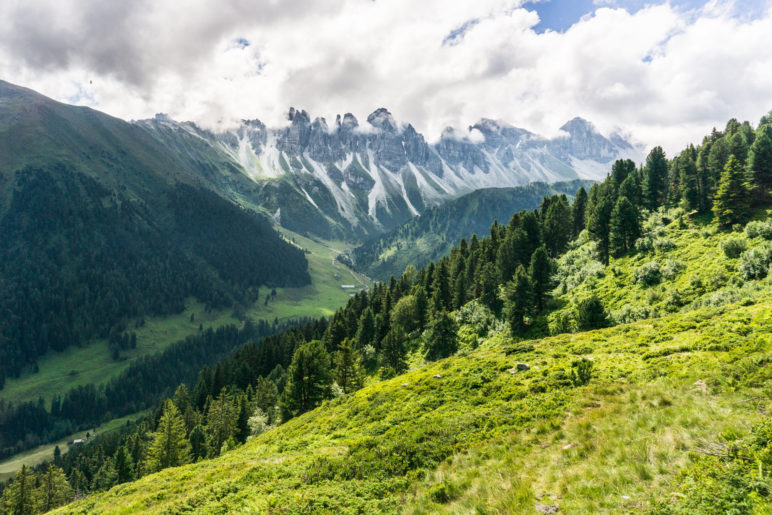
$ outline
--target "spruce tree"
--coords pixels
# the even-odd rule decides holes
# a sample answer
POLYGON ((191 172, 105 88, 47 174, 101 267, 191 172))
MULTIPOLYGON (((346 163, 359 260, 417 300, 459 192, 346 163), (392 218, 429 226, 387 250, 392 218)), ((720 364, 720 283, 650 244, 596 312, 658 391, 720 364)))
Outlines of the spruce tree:
POLYGON ((108 457, 102 461, 102 463, 93 478, 91 486, 92 490, 102 491, 110 489, 117 484, 118 480, 117 472, 115 466, 113 458, 108 457))
POLYGON ((586 226, 586 213, 588 197, 584 187, 580 187, 577 193, 572 206, 572 235, 575 239, 586 226))
POLYGON ((544 222, 543 235, 545 244, 551 255, 555 258, 564 251, 571 237, 573 220, 571 210, 565 197, 559 197, 550 203, 549 207, 544 217, 544 222))
POLYGON ((610 223, 610 249, 615 257, 621 256, 634 248, 635 242, 640 235, 640 223, 638 210, 633 205, 626 197, 620 197, 612 211, 610 223))
POLYGON ((207 444, 210 457, 214 457, 219 456, 223 445, 233 434, 235 418, 237 413, 231 397, 224 388, 217 397, 211 401, 208 407, 206 418, 207 444))
POLYGON ((198 424, 191 430, 189 438, 191 449, 192 460, 196 461, 200 459, 206 458, 209 453, 208 449, 206 431, 202 425, 198 424))
POLYGON ((359 320, 357 332, 355 338, 359 348, 363 348, 368 345, 374 345, 376 331, 375 320, 372 309, 368 306, 363 312, 359 320))
POLYGON ((578 303, 577 310, 577 324, 580 329, 585 330, 589 330, 603 328, 609 325, 608 317, 601 301, 594 294, 578 303))
POLYGON ((45 472, 40 477, 40 485, 37 490, 36 496, 38 503, 38 509, 44 513, 46 513, 73 500, 74 493, 63 470, 53 465, 49 465, 45 472))
POLYGON ((315 340, 302 345, 295 351, 288 373, 287 383, 280 402, 283 421, 313 409, 322 401, 330 397, 332 380, 330 357, 321 341, 315 340))
POLYGON ((346 393, 350 393, 359 389, 363 386, 364 380, 364 370, 362 366, 362 357, 360 352, 354 348, 351 340, 347 338, 341 344, 334 358, 334 368, 333 375, 334 379, 340 388, 346 393))
POLYGON ((541 312, 544 308, 546 296, 550 288, 552 275, 552 264, 545 246, 540 246, 533 254, 531 260, 529 269, 530 281, 532 288, 535 303, 538 311, 541 312))
POLYGON ((760 128, 756 138, 749 152, 748 165, 749 177, 755 202, 762 203, 768 199, 772 190, 772 125, 768 125, 760 128))
POLYGON ((135 480, 135 464, 131 455, 124 446, 119 447, 114 456, 114 461, 117 478, 117 483, 119 484, 135 480))
POLYGON ((456 324, 452 317, 446 312, 442 312, 435 317, 429 327, 425 336, 425 346, 427 354, 427 359, 434 360, 445 358, 455 353, 458 347, 457 338, 457 329, 456 324))
POLYGON ((36 513, 37 498, 35 488, 35 479, 34 475, 26 465, 23 465, 10 484, 4 490, 0 499, 0 507, 4 508, 3 512, 15 515, 26 515, 36 513))
POLYGON ((491 263, 487 263, 481 268, 480 279, 480 302, 496 314, 499 314, 501 309, 501 302, 498 296, 498 274, 495 266, 491 263))
POLYGON ((647 157, 646 164, 644 168, 644 176, 643 187, 644 199, 648 208, 654 210, 665 203, 668 173, 668 165, 664 150, 660 146, 653 148, 647 157))
POLYGON ((614 206, 607 197, 604 196, 599 199, 595 208, 590 214, 588 225, 588 230, 591 236, 597 243, 599 258, 604 264, 608 264, 610 247, 610 230, 611 216, 614 206))
POLYGON ((178 466, 190 462, 190 444, 186 437, 186 430, 184 421, 177 407, 170 399, 164 403, 163 413, 155 432, 153 441, 148 448, 147 461, 147 470, 158 471, 165 468, 178 466))
POLYGON ((505 316, 513 335, 521 334, 526 329, 525 318, 531 313, 533 306, 533 293, 530 280, 523 266, 519 265, 512 280, 505 285, 503 290, 504 310, 505 316))
POLYGON ((237 443, 244 443, 249 435, 250 434, 248 422, 252 411, 246 395, 239 395, 239 402, 237 416, 233 433, 233 437, 237 443))
POLYGON ((725 226, 743 222, 747 216, 748 208, 748 192, 745 183, 743 170, 741 164, 731 155, 728 161, 721 176, 717 193, 714 200, 713 211, 718 223, 725 226))
POLYGON ((387 376, 400 373, 407 368, 405 360, 406 349, 405 348, 405 335, 396 328, 394 328, 386 335, 381 344, 382 349, 381 354, 383 367, 390 371, 387 376))

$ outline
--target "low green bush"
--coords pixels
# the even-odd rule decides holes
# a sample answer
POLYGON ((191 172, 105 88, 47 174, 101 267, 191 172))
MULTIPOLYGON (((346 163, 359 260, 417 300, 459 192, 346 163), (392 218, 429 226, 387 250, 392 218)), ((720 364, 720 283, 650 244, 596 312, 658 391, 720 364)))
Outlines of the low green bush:
POLYGON ((635 272, 635 278, 637 282, 645 286, 649 286, 657 284, 661 281, 662 275, 662 271, 660 265, 655 261, 651 261, 639 267, 635 272))

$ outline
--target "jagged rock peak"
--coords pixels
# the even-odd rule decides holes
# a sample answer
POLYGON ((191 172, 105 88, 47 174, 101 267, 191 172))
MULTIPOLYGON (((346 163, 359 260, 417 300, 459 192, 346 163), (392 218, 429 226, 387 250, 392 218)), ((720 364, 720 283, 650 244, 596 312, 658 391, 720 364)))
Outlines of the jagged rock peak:
POLYGON ((580 117, 576 117, 566 123, 559 129, 570 134, 581 133, 585 133, 589 132, 596 133, 597 131, 594 125, 590 122, 580 117))
POLYGON ((367 118, 368 123, 373 126, 386 132, 396 132, 398 127, 394 118, 390 112, 385 108, 379 108, 369 115, 367 118))
POLYGON ((358 121, 352 113, 348 112, 343 115, 342 123, 340 120, 340 115, 338 115, 338 121, 337 125, 344 129, 356 129, 359 125, 358 121))
POLYGON ((296 123, 300 123, 309 124, 311 120, 309 114, 304 110, 297 110, 291 106, 289 111, 288 116, 289 121, 296 123))

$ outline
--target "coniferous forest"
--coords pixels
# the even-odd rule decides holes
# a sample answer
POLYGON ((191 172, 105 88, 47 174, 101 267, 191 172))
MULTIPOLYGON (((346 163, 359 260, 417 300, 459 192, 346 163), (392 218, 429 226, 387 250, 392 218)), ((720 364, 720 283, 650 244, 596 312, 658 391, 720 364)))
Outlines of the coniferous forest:
MULTIPOLYGON (((12 447, 20 435, 56 431, 57 424, 71 424, 68 429, 98 422, 107 410, 114 416, 150 407, 150 414, 137 423, 73 449, 34 471, 24 468, 3 494, 4 503, 36 503, 39 510, 167 468, 215 457, 334 398, 355 392, 369 381, 391 378, 408 370, 415 360, 435 361, 454 355, 471 336, 459 331, 459 324, 480 319, 506 327, 514 343, 513 352, 529 352, 529 345, 516 342, 567 332, 600 329, 616 323, 601 299, 594 295, 580 301, 564 325, 549 324, 549 315, 564 307, 553 297, 558 259, 578 241, 590 239, 598 261, 607 266, 618 258, 645 251, 652 242, 642 221, 651 213, 679 207, 688 217, 710 219, 719 232, 739 230, 759 208, 769 207, 772 188, 772 115, 767 115, 757 127, 734 120, 671 159, 657 146, 640 166, 629 160, 616 160, 604 182, 578 190, 572 203, 564 194, 545 197, 537 210, 516 212, 506 223, 493 222, 488 234, 461 239, 449 254, 419 269, 409 266, 403 274, 356 294, 328 320, 307 321, 292 329, 263 324, 206 332, 169 350, 175 357, 160 359, 147 358, 101 389, 83 388, 56 399, 49 411, 44 405, 4 406, 0 417, 3 439, 12 447), (236 351, 212 365, 206 357, 237 347, 236 351), (168 363, 185 361, 184 373, 172 374, 168 363), (194 381, 190 373, 195 366, 200 369, 194 381), (160 375, 173 380, 156 381, 160 375)), ((184 243, 218 271, 232 255, 218 252, 218 246, 191 239, 184 243)), ((565 387, 586 385, 592 377, 592 362, 577 360, 571 372, 556 383, 565 387)), ((267 279, 253 277, 236 263, 219 276, 220 284, 252 285, 267 279)), ((743 258, 750 278, 764 277, 771 258, 757 253, 743 258)), ((170 200, 182 221, 194 215, 183 199, 170 200)), ((769 456, 759 454, 760 483, 769 456)), ((317 473, 338 477, 319 464, 317 473)), ((81 321, 72 325, 86 331, 81 321)))

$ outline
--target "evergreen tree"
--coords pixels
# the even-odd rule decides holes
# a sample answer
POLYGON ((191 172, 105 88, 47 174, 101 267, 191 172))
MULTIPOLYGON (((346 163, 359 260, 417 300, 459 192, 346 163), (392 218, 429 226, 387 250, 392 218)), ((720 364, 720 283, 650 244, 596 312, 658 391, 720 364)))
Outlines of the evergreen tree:
POLYGON ((758 203, 765 202, 769 197, 772 190, 772 125, 762 126, 758 131, 758 134, 749 152, 748 165, 749 176, 754 200, 758 203))
POLYGON ((644 173, 643 192, 646 205, 649 209, 653 210, 662 205, 666 197, 666 193, 668 173, 668 163, 663 149, 660 146, 653 148, 647 157, 644 173))
POLYGON ((368 345, 374 345, 376 332, 375 319, 372 309, 368 306, 363 312, 360 318, 355 339, 359 348, 363 348, 368 345))
POLYGON ((233 433, 233 437, 237 443, 244 443, 249 435, 250 433, 248 423, 251 414, 251 410, 246 395, 239 395, 239 403, 237 416, 233 433))
POLYGON ((588 197, 585 188, 581 187, 577 192, 577 193, 572 206, 572 218, 573 228, 572 235, 575 239, 584 229, 586 224, 586 213, 588 197))
POLYGON ((641 189, 638 177, 638 172, 634 173, 631 173, 622 183, 619 188, 619 192, 618 193, 619 197, 627 197, 633 205, 637 207, 641 206, 641 189))
POLYGON ((355 349, 350 339, 346 338, 341 344, 334 358, 334 368, 333 375, 334 379, 340 388, 346 393, 350 393, 359 389, 363 386, 364 380, 364 370, 362 366, 362 360, 361 353, 355 349))
POLYGON ((405 335, 395 328, 386 335, 381 344, 382 352, 382 367, 388 369, 395 374, 400 373, 407 368, 405 360, 406 351, 405 344, 405 335))
POLYGON ((277 403, 278 399, 278 390, 276 385, 271 380, 261 377, 259 377, 257 381, 253 400, 257 407, 258 407, 269 416, 269 422, 272 422, 272 414, 277 403))
POLYGON ((446 310, 451 308, 452 298, 449 281, 449 276, 446 259, 442 259, 439 264, 435 269, 434 279, 432 286, 432 307, 435 313, 441 311, 446 310))
POLYGON ((186 437, 186 432, 184 420, 176 406, 170 399, 164 403, 163 413, 155 432, 153 441, 148 448, 147 465, 147 470, 158 471, 168 467, 174 467, 190 462, 190 444, 186 437))
POLYGON ((501 302, 497 295, 498 285, 498 274, 495 266, 491 263, 485 263, 482 268, 480 274, 480 302, 496 314, 499 314, 501 309, 501 302))
POLYGON ((37 490, 36 495, 38 503, 38 508, 41 512, 46 513, 56 508, 72 501, 74 497, 74 493, 62 469, 53 465, 49 465, 45 472, 40 476, 40 485, 37 490))
POLYGON ((543 235, 545 244, 551 255, 555 257, 564 252, 568 242, 571 238, 573 220, 571 210, 568 204, 567 199, 564 197, 558 197, 551 203, 544 217, 544 222, 543 235))
POLYGON ((611 216, 614 207, 609 200, 605 196, 599 199, 595 209, 591 212, 588 224, 588 229, 592 238, 597 242, 599 258, 604 264, 608 264, 610 245, 610 238, 611 216))
POLYGON ((549 255, 545 247, 541 245, 533 254, 531 260, 529 269, 530 281, 537 309, 540 313, 544 308, 546 296, 550 288, 552 273, 552 264, 550 260, 549 255))
POLYGON ((578 303, 577 310, 577 324, 580 329, 585 330, 589 330, 603 328, 609 325, 608 317, 601 301, 594 294, 578 303))
POLYGON ((114 461, 117 479, 117 483, 119 484, 132 481, 136 479, 135 470, 135 464, 131 455, 124 446, 119 447, 114 456, 114 461))
POLYGON ((513 335, 521 334, 526 329, 525 318, 531 313, 533 305, 533 294, 530 280, 523 266, 519 265, 512 280, 505 285, 503 291, 505 316, 513 335))
POLYGON ((320 341, 315 340, 300 346, 295 352, 288 373, 287 383, 280 402, 283 420, 287 420, 312 409, 318 405, 321 401, 330 397, 331 393, 332 374, 330 368, 330 356, 320 341))
POLYGON ((610 225, 610 248, 614 256, 620 256, 632 250, 637 239, 640 235, 640 223, 638 210, 633 205, 626 197, 620 197, 615 206, 611 216, 610 225))
POLYGON ((447 357, 455 353, 458 347, 457 338, 457 329, 456 324, 452 317, 446 312, 441 312, 432 321, 425 335, 425 346, 428 360, 435 360, 447 357))
POLYGON ((678 158, 678 170, 680 186, 680 194, 682 205, 686 211, 698 209, 700 205, 700 194, 698 186, 698 173, 696 163, 696 152, 693 146, 689 146, 678 158))
POLYGON ((231 397, 225 389, 208 405, 206 420, 207 442, 210 457, 215 457, 219 455, 223 445, 233 434, 236 411, 231 397))
POLYGON ((104 459, 101 465, 92 480, 91 488, 94 490, 101 491, 108 490, 117 484, 118 478, 113 459, 108 457, 109 458, 104 459))
POLYGON ((717 193, 714 200, 713 211, 718 223, 726 226, 743 222, 747 216, 748 206, 748 193, 745 184, 743 170, 739 162, 731 155, 728 161, 721 176, 717 193))
POLYGON ((0 499, 0 507, 4 508, 4 513, 15 515, 26 515, 36 513, 36 509, 37 501, 35 487, 35 478, 33 474, 26 465, 23 465, 10 484, 4 490, 0 499))
POLYGON ((199 424, 191 430, 189 438, 191 449, 192 460, 196 461, 207 457, 208 453, 207 437, 203 426, 199 424))

